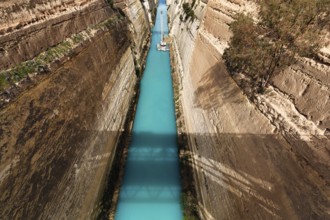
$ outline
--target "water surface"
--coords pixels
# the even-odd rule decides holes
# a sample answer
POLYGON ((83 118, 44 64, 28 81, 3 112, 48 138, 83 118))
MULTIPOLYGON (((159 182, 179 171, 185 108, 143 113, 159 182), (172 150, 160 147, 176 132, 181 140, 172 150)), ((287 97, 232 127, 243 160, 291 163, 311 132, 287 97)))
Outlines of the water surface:
POLYGON ((183 220, 180 202, 180 194, 181 192, 180 181, 175 116, 169 52, 161 52, 156 50, 156 45, 160 40, 160 16, 162 16, 164 32, 168 33, 167 18, 167 9, 164 0, 160 0, 157 12, 156 21, 155 25, 152 31, 152 36, 151 47, 147 57, 146 66, 141 83, 139 100, 136 115, 134 121, 132 142, 129 148, 124 177, 120 192, 115 220, 183 220))

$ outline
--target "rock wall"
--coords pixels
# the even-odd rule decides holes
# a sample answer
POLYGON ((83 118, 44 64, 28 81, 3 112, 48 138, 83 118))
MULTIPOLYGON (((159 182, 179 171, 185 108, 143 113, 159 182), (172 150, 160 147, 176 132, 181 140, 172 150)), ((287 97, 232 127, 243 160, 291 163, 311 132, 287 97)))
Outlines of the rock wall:
POLYGON ((99 33, 88 43, 75 52, 73 57, 39 84, 23 94, 15 101, 2 110, 0 116, 1 120, 1 186, 1 217, 5 219, 22 218, 82 219, 89 218, 98 199, 103 183, 116 149, 116 143, 125 119, 127 110, 134 92, 134 87, 136 82, 135 67, 127 33, 127 26, 126 22, 121 22, 112 30, 103 31, 99 33))
MULTIPOLYGON (((28 74, 24 82, 15 83, 18 93, 9 99, 0 108, 0 202, 0 219, 93 219, 99 212, 99 204, 110 167, 115 156, 119 137, 122 132, 127 112, 135 92, 137 77, 136 69, 141 65, 146 54, 149 33, 149 22, 145 17, 145 12, 139 1, 130 2, 125 10, 128 18, 104 0, 59 0, 50 2, 45 0, 35 1, 22 0, 0 2, 1 13, 0 20, 0 54, 1 70, 20 65, 22 61, 33 59, 52 49, 62 55, 49 63, 46 73, 28 74), (64 48, 56 46, 70 42, 71 48, 66 48, 67 52, 60 51, 64 48)), ((8 90, 3 92, 8 96, 13 94, 8 90)))
POLYGON ((297 64, 287 69, 282 73, 276 76, 273 81, 273 85, 289 96, 299 112, 309 120, 313 121, 320 129, 330 131, 330 79, 329 75, 330 71, 330 64, 323 64, 310 59, 302 58, 297 64))
POLYGON ((236 0, 227 0, 196 1, 193 8, 196 16, 195 20, 184 21, 185 14, 182 8, 183 1, 170 1, 169 15, 171 23, 171 33, 174 37, 176 52, 179 58, 177 62, 181 79, 180 101, 182 109, 185 134, 188 138, 191 158, 190 162, 195 175, 195 182, 197 193, 199 209, 202 219, 324 219, 329 218, 329 201, 327 201, 330 191, 328 185, 330 179, 327 173, 329 166, 329 140, 315 123, 302 115, 294 106, 287 102, 291 100, 276 88, 268 94, 262 95, 251 103, 230 76, 223 63, 222 54, 227 45, 231 35, 229 25, 236 13, 240 12, 256 14, 257 6, 250 1, 236 0))
POLYGON ((61 0, 49 2, 45 0, 37 1, 30 1, 26 0, 17 2, 7 1, 0 3, 0 12, 4 15, 0 16, 0 71, 18 64, 23 61, 31 59, 48 48, 56 45, 64 40, 64 39, 89 27, 97 24, 105 20, 112 14, 110 6, 105 1, 85 0, 61 0))
MULTIPOLYGON (((114 10, 110 7, 121 8, 129 19, 130 25, 129 24, 132 42, 131 46, 139 65, 141 53, 144 53, 143 48, 149 39, 150 29, 150 25, 147 13, 148 13, 141 2, 137 0, 131 1, 114 1, 112 6, 104 0, 59 0, 50 2, 45 0, 35 1, 23 0, 18 2, 6 1, 0 4, 0 71, 18 64, 23 61, 31 59, 41 52, 48 48, 56 45, 66 38, 87 28, 106 20, 114 10)), ((148 6, 151 11, 156 7, 156 1, 150 0, 148 6)))
POLYGON ((54 1, 38 0, 19 0, 14 2, 10 0, 5 0, 0 3, 1 12, 0 26, 0 30, 1 34, 10 33, 11 31, 19 29, 30 24, 37 23, 40 21, 52 18, 70 12, 75 11, 84 7, 88 5, 93 2, 96 2, 96 0, 58 0, 54 1))
MULTIPOLYGON (((131 22, 130 27, 130 32, 132 36, 131 38, 133 42, 132 43, 132 48, 136 57, 137 57, 136 62, 140 66, 140 62, 139 58, 141 55, 142 50, 146 50, 142 47, 149 41, 150 25, 149 17, 148 12, 143 4, 138 0, 114 0, 114 7, 119 8, 123 11, 130 21, 131 22)), ((153 10, 156 5, 156 1, 150 0, 148 5, 150 10, 153 10)))

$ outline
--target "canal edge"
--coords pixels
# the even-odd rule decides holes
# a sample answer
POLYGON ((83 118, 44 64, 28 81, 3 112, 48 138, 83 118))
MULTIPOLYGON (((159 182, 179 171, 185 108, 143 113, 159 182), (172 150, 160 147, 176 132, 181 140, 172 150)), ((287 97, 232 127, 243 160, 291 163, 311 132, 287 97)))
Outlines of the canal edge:
POLYGON ((181 205, 183 213, 183 219, 196 220, 201 219, 198 213, 198 203, 196 191, 194 175, 191 164, 193 160, 191 153, 191 150, 189 146, 188 139, 186 131, 186 126, 184 118, 181 100, 182 82, 182 67, 178 57, 178 53, 174 37, 170 36, 169 35, 168 40, 170 44, 170 55, 171 73, 174 96, 175 114, 176 118, 178 150, 179 155, 180 175, 181 185, 182 189, 181 196, 181 205))
POLYGON ((150 32, 142 51, 141 58, 138 66, 137 61, 133 54, 135 69, 135 73, 137 77, 136 83, 134 87, 134 94, 131 100, 126 116, 123 129, 118 139, 113 162, 111 165, 110 170, 107 174, 102 198, 100 202, 100 207, 99 211, 94 219, 99 220, 114 220, 118 202, 119 198, 119 194, 123 179, 127 156, 129 146, 131 142, 131 135, 134 123, 134 120, 140 92, 140 84, 143 74, 148 53, 149 53, 151 42, 151 38, 152 34, 150 32))

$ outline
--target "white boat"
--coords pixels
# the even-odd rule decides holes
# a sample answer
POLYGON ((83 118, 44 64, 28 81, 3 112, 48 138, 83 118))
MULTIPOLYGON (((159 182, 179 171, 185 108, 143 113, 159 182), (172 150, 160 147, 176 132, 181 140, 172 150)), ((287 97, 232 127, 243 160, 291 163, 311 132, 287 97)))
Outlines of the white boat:
POLYGON ((169 49, 166 42, 164 42, 163 26, 162 15, 163 17, 162 12, 161 10, 161 15, 160 19, 161 25, 161 38, 160 43, 157 44, 157 50, 162 51, 169 51, 169 49))
POLYGON ((157 50, 162 51, 169 51, 169 49, 166 43, 166 42, 161 41, 161 42, 157 44, 157 50))

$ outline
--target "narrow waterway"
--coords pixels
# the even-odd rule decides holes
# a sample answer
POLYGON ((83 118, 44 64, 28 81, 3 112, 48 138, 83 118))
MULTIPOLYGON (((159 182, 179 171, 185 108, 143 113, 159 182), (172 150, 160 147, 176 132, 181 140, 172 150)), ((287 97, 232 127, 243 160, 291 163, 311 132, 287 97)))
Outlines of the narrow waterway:
POLYGON ((151 46, 147 58, 145 71, 141 82, 140 95, 134 122, 132 141, 130 145, 128 154, 123 181, 120 191, 119 200, 115 217, 115 220, 179 220, 183 219, 180 202, 180 196, 181 190, 180 183, 176 128, 174 104, 169 52, 156 51, 156 45, 160 40, 160 21, 162 16, 164 32, 168 33, 167 18, 167 8, 165 4, 165 0, 160 0, 157 12, 156 21, 155 25, 152 31, 152 37, 151 46))

